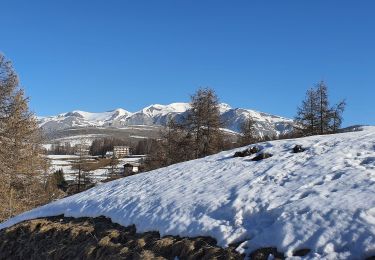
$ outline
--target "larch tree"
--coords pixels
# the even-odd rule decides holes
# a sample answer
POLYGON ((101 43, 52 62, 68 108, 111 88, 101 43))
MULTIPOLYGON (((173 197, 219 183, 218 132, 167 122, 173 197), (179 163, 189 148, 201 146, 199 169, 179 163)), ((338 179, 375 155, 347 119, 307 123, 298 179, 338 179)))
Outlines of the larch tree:
POLYGON ((309 89, 306 94, 306 98, 302 101, 302 105, 297 109, 297 115, 295 118, 295 130, 302 135, 307 136, 317 134, 318 128, 318 117, 317 115, 318 107, 316 91, 313 89, 309 89))
POLYGON ((342 101, 341 101, 337 104, 331 109, 331 117, 330 130, 332 133, 336 133, 340 128, 343 120, 343 113, 345 109, 346 103, 346 101, 344 100, 342 101))
POLYGON ((194 157, 197 158, 203 157, 219 151, 220 147, 223 143, 223 135, 221 129, 223 125, 220 118, 219 101, 217 96, 214 90, 209 88, 200 88, 195 94, 191 96, 190 109, 187 117, 186 124, 189 132, 194 139, 193 143, 194 157))
POLYGON ((184 124, 178 123, 175 119, 171 118, 169 120, 165 130, 162 136, 165 141, 166 153, 167 163, 168 165, 177 163, 193 159, 194 157, 191 151, 192 141, 192 137, 185 127, 184 124))
POLYGON ((240 140, 240 144, 243 145, 247 145, 253 143, 257 141, 256 129, 255 125, 256 123, 252 117, 249 117, 244 120, 244 121, 240 126, 240 135, 241 133, 240 140))
POLYGON ((42 180, 43 173, 48 169, 41 143, 41 135, 34 115, 29 111, 28 104, 28 100, 25 96, 23 91, 19 86, 19 81, 10 61, 9 61, 0 53, 0 162, 0 191, 0 202, 2 206, 0 208, 0 219, 5 219, 43 203, 47 198, 42 195, 45 195, 43 186, 46 182, 42 180))
POLYGON ((332 114, 331 113, 331 109, 329 106, 328 94, 328 90, 326 84, 322 81, 317 85, 316 89, 316 93, 318 108, 317 114, 318 116, 318 133, 320 134, 324 134, 329 132, 330 127, 330 123, 332 114))
POLYGON ((297 116, 295 117, 296 129, 297 133, 303 136, 322 134, 336 133, 341 126, 343 119, 342 115, 345 109, 346 102, 342 101, 330 108, 330 104, 328 96, 328 89, 325 83, 322 81, 314 88, 307 91, 305 100, 302 102, 302 106, 298 108, 297 112, 297 116))

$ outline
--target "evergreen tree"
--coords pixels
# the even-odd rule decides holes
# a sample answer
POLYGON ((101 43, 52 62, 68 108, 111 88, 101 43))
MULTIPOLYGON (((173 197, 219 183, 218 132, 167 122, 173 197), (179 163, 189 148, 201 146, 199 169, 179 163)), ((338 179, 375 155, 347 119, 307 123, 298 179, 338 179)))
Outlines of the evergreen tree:
POLYGON ((52 176, 51 180, 53 183, 53 185, 56 185, 59 189, 64 190, 66 190, 67 186, 67 183, 65 179, 63 170, 61 169, 59 169, 53 173, 52 176))

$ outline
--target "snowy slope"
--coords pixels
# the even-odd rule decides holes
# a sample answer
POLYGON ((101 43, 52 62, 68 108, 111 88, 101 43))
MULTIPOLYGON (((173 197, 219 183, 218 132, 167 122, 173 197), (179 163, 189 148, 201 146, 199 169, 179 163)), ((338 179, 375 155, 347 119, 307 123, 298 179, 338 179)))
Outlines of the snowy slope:
POLYGON ((60 114, 56 116, 42 117, 38 117, 39 126, 46 132, 61 130, 70 128, 75 127, 96 127, 101 126, 110 125, 114 122, 130 115, 131 113, 123 109, 119 108, 112 111, 105 112, 99 113, 94 113, 77 110, 71 112, 60 114))
MULTIPOLYGON (((121 127, 137 125, 153 126, 154 125, 166 125, 169 118, 175 118, 178 120, 185 116, 190 107, 189 103, 173 103, 168 105, 154 104, 134 113, 129 112, 123 109, 117 109, 112 111, 100 113, 93 113, 76 110, 71 112, 65 113, 55 116, 43 117, 39 117, 39 126, 46 132, 52 132, 71 128, 88 127, 121 127)), ((222 119, 226 123, 225 127, 232 131, 238 131, 241 124, 250 116, 254 118, 256 122, 256 127, 260 136, 269 135, 278 135, 282 133, 286 133, 291 131, 293 126, 293 120, 247 109, 232 108, 227 104, 221 103, 219 107, 222 119)))
POLYGON ((364 127, 363 131, 348 133, 260 143, 259 146, 266 152, 272 153, 273 157, 258 162, 250 161, 251 157, 233 158, 234 152, 241 149, 223 152, 201 159, 178 164, 104 184, 79 194, 49 204, 18 216, 0 225, 2 229, 24 220, 40 217, 63 214, 76 217, 104 215, 123 225, 135 224, 140 232, 158 229, 162 235, 168 234, 186 236, 208 235, 216 238, 221 246, 225 246, 232 242, 245 240, 237 250, 248 252, 261 247, 275 246, 290 257, 295 249, 308 248, 312 250, 306 259, 361 259, 375 254, 375 127, 364 127), (301 144, 308 149, 303 153, 292 154, 291 149, 297 144, 301 144))

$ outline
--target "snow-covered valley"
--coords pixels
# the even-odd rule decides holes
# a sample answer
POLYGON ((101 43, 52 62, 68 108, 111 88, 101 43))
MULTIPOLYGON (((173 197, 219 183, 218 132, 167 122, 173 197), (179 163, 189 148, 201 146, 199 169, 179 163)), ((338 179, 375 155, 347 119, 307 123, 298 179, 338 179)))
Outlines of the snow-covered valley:
POLYGON ((218 244, 225 247, 234 242, 240 242, 237 251, 248 253, 263 247, 275 247, 290 258, 297 249, 311 249, 305 259, 361 259, 375 255, 375 127, 363 127, 362 131, 331 135, 258 143, 261 152, 268 152, 272 157, 259 161, 251 160, 255 155, 239 158, 233 158, 234 153, 245 148, 241 148, 147 172, 103 184, 81 193, 51 203, 17 216, 1 224, 0 229, 5 228, 25 220, 55 215, 96 217, 103 215, 124 226, 135 224, 139 232, 158 230, 162 235, 199 236, 210 236, 217 239, 218 244), (291 153, 294 145, 302 145, 306 150, 300 153, 291 153))
MULTIPOLYGON (((77 180, 78 170, 73 167, 76 162, 80 160, 80 156, 76 155, 48 155, 47 157, 50 164, 50 172, 54 172, 58 170, 63 170, 65 180, 69 181, 73 181, 77 180)), ((99 167, 96 169, 89 172, 89 178, 92 183, 97 183, 104 180, 108 179, 110 176, 112 171, 114 170, 119 173, 122 173, 124 164, 129 163, 139 163, 142 159, 142 157, 137 157, 119 158, 115 166, 113 167, 109 165, 103 167, 99 167)), ((88 156, 84 159, 90 161, 95 161, 99 157, 92 156, 88 156)))

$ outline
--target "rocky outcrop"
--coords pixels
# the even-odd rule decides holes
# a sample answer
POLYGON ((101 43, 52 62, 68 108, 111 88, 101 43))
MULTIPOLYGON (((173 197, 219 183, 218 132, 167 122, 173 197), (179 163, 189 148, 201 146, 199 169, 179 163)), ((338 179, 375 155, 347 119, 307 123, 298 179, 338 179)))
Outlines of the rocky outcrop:
POLYGON ((252 161, 258 161, 272 157, 273 155, 269 153, 261 153, 259 154, 252 159, 252 161))
POLYGON ((260 150, 261 149, 256 146, 255 146, 248 148, 242 151, 234 152, 236 153, 232 156, 235 157, 244 157, 252 155, 258 153, 260 150))
POLYGON ((296 145, 294 146, 292 151, 294 152, 292 153, 300 153, 305 151, 305 147, 304 149, 302 145, 296 145))

